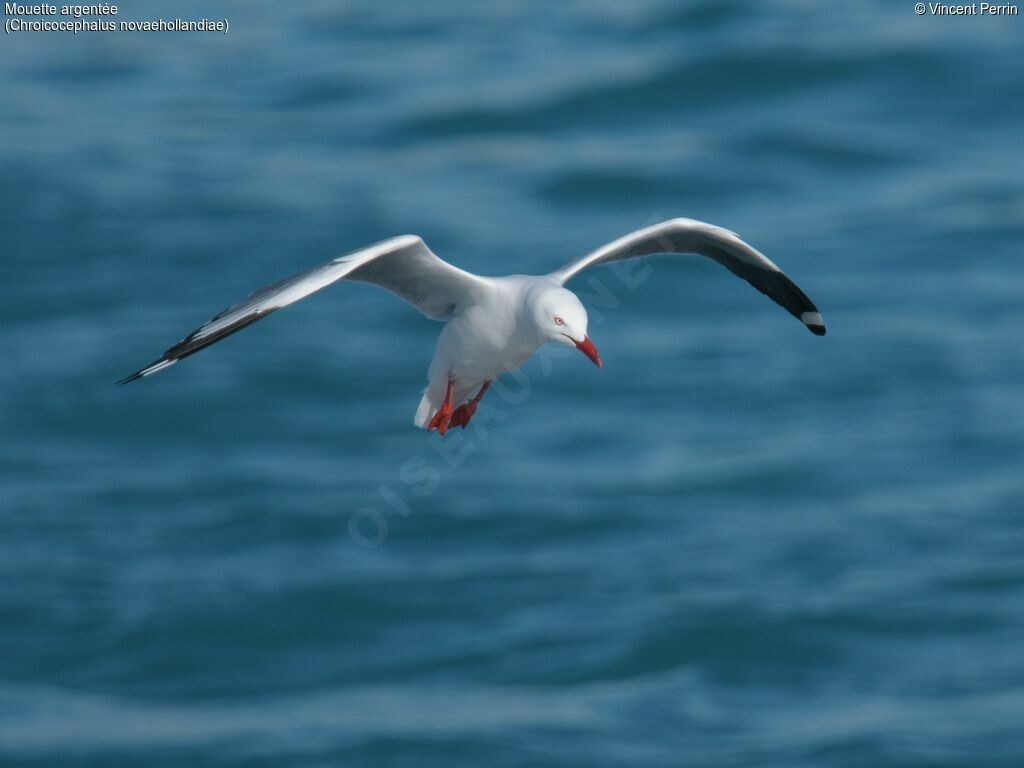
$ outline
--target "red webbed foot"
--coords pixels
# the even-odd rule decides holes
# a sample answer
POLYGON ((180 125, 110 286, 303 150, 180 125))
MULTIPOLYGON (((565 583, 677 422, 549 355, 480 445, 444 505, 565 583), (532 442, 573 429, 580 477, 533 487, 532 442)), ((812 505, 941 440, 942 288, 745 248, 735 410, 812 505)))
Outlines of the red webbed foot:
POLYGON ((449 427, 455 427, 459 426, 465 429, 476 410, 476 405, 470 406, 469 402, 458 407, 451 416, 449 427))
POLYGON ((435 414, 428 424, 427 429, 429 431, 436 429, 441 435, 445 434, 450 424, 453 415, 452 408, 452 402, 453 380, 449 379, 447 386, 445 398, 441 407, 435 414))
POLYGON ((469 422, 475 414, 479 403, 483 395, 489 386, 490 381, 485 381, 481 387, 476 396, 466 403, 459 406, 452 415, 449 424, 451 427, 460 426, 465 429, 469 422))
POLYGON ((452 414, 451 408, 442 406, 435 414, 429 423, 427 429, 429 431, 436 429, 441 435, 445 434, 451 422, 452 414))

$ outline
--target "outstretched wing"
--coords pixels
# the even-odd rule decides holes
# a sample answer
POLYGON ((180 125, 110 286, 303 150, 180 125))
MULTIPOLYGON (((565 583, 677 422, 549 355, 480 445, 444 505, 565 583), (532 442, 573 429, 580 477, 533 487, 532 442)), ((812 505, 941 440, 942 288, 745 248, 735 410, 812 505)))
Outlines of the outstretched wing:
POLYGON ((401 297, 432 319, 444 320, 450 317, 455 308, 484 289, 485 280, 455 267, 434 255, 418 236, 406 235, 389 239, 350 253, 256 291, 243 301, 224 310, 163 353, 159 359, 119 382, 123 384, 162 370, 248 326, 275 311, 291 304, 339 280, 348 279, 377 285, 401 297))
POLYGON ((817 335, 825 335, 826 331, 820 312, 808 296, 771 261, 732 232, 713 225, 685 218, 677 218, 631 233, 600 248, 552 273, 549 277, 563 284, 586 268, 606 263, 655 254, 698 254, 714 260, 770 298, 804 323, 811 332, 817 335))

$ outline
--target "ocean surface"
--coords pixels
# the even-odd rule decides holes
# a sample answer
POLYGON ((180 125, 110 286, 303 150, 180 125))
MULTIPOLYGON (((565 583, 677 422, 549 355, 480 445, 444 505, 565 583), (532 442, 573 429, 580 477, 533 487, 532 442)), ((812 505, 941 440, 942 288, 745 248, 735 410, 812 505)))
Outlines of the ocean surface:
POLYGON ((130 2, 119 6, 119 20, 228 18, 230 33, 16 33, 0 40, 0 766, 700 766, 1020 768, 1024 753, 1024 17, 919 17, 910 2, 568 2, 130 2), (213 314, 262 285, 392 234, 419 233, 442 258, 483 274, 546 272, 628 231, 678 215, 732 228, 782 266, 820 306, 830 333, 819 339, 753 289, 708 260, 662 257, 630 285, 607 270, 573 283, 593 307, 590 333, 605 359, 600 372, 576 352, 534 361, 487 394, 487 421, 441 439, 410 426, 440 326, 372 286, 339 284, 148 380, 114 386, 213 314))

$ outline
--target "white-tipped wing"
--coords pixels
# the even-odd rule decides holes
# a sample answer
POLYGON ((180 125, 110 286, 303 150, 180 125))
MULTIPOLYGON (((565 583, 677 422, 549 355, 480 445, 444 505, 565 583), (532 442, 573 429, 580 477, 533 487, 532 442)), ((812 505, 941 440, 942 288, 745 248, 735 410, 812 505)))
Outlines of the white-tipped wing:
POLYGON ((156 361, 119 382, 123 384, 167 368, 179 360, 217 342, 268 315, 342 279, 348 279, 377 285, 401 297, 432 319, 446 320, 459 305, 470 300, 486 289, 486 280, 449 265, 431 252, 418 236, 406 235, 389 239, 350 253, 256 291, 243 301, 224 310, 169 349, 156 361))
POLYGON ((748 282, 799 319, 815 335, 824 335, 826 330, 820 313, 809 297, 769 259, 728 230, 695 220, 678 218, 636 231, 606 245, 552 273, 549 277, 563 284, 588 267, 631 258, 659 254, 698 254, 712 259, 748 282))

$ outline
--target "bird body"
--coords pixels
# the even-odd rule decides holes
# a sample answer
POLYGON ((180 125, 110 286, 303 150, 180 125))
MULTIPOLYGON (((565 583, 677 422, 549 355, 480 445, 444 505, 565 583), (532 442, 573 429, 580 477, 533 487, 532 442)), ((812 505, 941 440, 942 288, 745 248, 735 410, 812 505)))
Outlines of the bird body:
MULTIPOLYGON (((471 392, 505 372, 518 369, 548 340, 536 318, 538 303, 544 295, 553 306, 560 300, 571 307, 576 297, 546 276, 513 275, 504 277, 484 278, 488 288, 477 296, 475 301, 457 309, 440 334, 428 375, 428 383, 414 420, 415 426, 425 426, 431 417, 443 404, 447 383, 450 378, 455 382, 451 401, 457 404, 466 400, 471 392)), ((585 319, 577 338, 581 340, 587 336, 585 319)))
POLYGON ((413 423, 444 434, 450 426, 467 426, 490 382, 505 372, 521 367, 543 343, 559 343, 575 347, 601 368, 599 353, 587 334, 588 315, 581 301, 563 285, 584 269, 604 263, 662 253, 695 253, 715 260, 784 307, 818 336, 826 332, 820 313, 807 296, 773 263, 730 231, 690 219, 674 219, 627 235, 547 275, 476 276, 446 263, 432 253, 418 236, 404 235, 369 246, 259 290, 241 302, 221 312, 147 366, 119 382, 125 383, 156 373, 285 306, 342 279, 373 283, 401 297, 432 319, 447 322, 440 335, 428 373, 428 382, 413 423))

